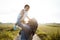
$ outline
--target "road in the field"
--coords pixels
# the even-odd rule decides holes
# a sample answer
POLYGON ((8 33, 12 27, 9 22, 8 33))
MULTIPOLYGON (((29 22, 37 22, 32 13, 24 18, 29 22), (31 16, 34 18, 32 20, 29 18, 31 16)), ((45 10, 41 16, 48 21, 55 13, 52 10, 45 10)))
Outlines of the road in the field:
MULTIPOLYGON (((36 34, 33 36, 33 40, 41 40, 36 34)), ((18 36, 13 40, 22 40, 20 38, 22 37, 20 36, 18 36)))

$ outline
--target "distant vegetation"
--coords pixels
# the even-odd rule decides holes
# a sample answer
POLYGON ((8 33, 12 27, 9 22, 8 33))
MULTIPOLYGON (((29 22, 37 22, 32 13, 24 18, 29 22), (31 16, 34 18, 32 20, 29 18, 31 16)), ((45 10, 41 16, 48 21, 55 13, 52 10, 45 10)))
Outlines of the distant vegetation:
POLYGON ((2 23, 1 21, 0 24, 2 23))
POLYGON ((48 25, 46 26, 56 27, 60 27, 60 23, 50 23, 45 25, 48 25))

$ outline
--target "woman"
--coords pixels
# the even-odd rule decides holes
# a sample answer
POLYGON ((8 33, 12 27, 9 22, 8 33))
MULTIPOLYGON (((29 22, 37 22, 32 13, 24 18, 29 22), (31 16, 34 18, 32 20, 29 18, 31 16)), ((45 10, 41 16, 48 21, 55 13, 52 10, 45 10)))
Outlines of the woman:
POLYGON ((34 19, 32 19, 28 21, 29 22, 25 24, 21 24, 21 23, 17 26, 20 26, 22 28, 21 35, 21 40, 32 40, 33 36, 35 33, 37 29, 38 25, 37 21, 34 19))

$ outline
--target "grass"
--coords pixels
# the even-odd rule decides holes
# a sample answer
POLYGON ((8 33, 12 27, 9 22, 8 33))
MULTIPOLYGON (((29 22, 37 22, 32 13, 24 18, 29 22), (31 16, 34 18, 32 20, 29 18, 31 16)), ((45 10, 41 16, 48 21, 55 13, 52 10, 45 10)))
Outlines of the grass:
POLYGON ((60 40, 60 27, 53 25, 43 25, 41 26, 40 24, 39 26, 36 33, 42 40, 60 40), (55 27, 54 28, 54 26, 55 26, 55 27))
MULTIPOLYGON (((58 24, 50 24, 46 25, 47 24, 43 25, 39 25, 38 29, 37 29, 36 33, 41 39, 42 40, 60 40, 60 25, 58 24)), ((16 37, 20 30, 18 27, 17 30, 13 30, 13 25, 15 24, 10 24, 12 23, 8 24, 4 23, 6 24, 0 24, 0 40, 12 40, 16 37)))
POLYGON ((19 29, 17 27, 17 30, 13 30, 12 27, 13 29, 13 24, 0 24, 0 40, 14 40, 14 39, 17 35, 19 33, 19 29))

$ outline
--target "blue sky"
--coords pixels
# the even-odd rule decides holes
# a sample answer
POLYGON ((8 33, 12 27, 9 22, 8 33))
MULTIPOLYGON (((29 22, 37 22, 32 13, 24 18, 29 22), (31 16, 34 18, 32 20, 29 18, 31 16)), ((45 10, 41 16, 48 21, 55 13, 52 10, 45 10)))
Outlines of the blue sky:
POLYGON ((20 13, 21 9, 23 9, 23 8, 25 4, 29 4, 30 6, 30 11, 29 9, 28 16, 31 18, 36 18, 39 23, 54 23, 52 22, 60 23, 60 0, 0 0, 0 22, 7 23, 15 23, 17 19, 18 14, 20 13))

